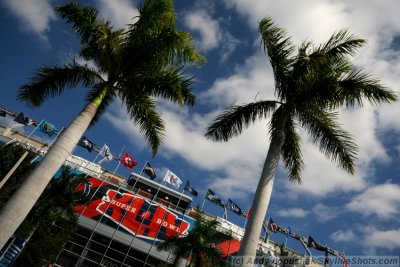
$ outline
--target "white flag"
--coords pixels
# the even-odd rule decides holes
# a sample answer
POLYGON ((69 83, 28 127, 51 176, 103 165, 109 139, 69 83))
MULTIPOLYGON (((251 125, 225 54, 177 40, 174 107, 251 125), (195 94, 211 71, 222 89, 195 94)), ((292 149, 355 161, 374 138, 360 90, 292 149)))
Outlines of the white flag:
POLYGON ((102 164, 104 162, 108 162, 112 160, 113 158, 112 154, 108 146, 105 144, 100 151, 99 154, 103 156, 103 160, 102 158, 98 163, 98 164, 102 164))
POLYGON ((179 188, 182 183, 178 176, 177 176, 169 170, 168 170, 163 180, 163 181, 167 182, 172 185, 177 189, 179 188))

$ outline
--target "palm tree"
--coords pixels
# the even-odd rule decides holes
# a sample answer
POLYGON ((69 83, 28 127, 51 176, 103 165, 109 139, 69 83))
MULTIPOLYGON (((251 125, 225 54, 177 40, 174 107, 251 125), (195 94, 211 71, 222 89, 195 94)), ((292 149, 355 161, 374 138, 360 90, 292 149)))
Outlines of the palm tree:
POLYGON ((54 262, 60 250, 70 238, 76 229, 78 224, 73 208, 76 205, 86 204, 90 200, 83 192, 76 190, 78 186, 85 183, 87 176, 83 174, 77 175, 71 172, 69 167, 62 167, 60 177, 51 181, 22 224, 17 231, 17 235, 28 237, 28 241, 15 263, 18 266, 41 266, 44 259, 51 262, 54 262))
POLYGON ((261 35, 264 49, 268 55, 275 79, 275 94, 278 100, 263 100, 242 105, 233 105, 220 114, 207 129, 205 134, 207 138, 218 141, 227 141, 231 138, 238 135, 254 121, 272 116, 269 122, 269 132, 272 138, 252 204, 252 213, 243 238, 239 254, 243 256, 254 258, 261 228, 268 206, 272 191, 274 179, 278 163, 281 157, 288 172, 289 181, 301 183, 301 171, 303 167, 303 162, 301 152, 301 140, 297 128, 302 127, 307 130, 313 142, 318 145, 321 152, 329 159, 333 161, 350 174, 354 174, 355 170, 354 161, 357 155, 357 146, 350 135, 340 127, 337 121, 337 108, 342 106, 351 107, 358 105, 362 107, 363 97, 374 104, 393 101, 397 99, 394 93, 381 85, 379 81, 370 77, 360 69, 351 65, 350 58, 366 41, 358 38, 346 30, 342 30, 333 34, 325 44, 315 46, 309 41, 303 42, 298 49, 297 54, 293 55, 295 49, 285 31, 274 24, 270 18, 266 17, 259 23, 259 31, 261 35))
POLYGON ((212 266, 226 266, 227 262, 221 258, 221 250, 216 246, 220 243, 231 239, 231 235, 217 230, 219 225, 219 222, 213 219, 206 219, 200 210, 196 209, 195 222, 194 226, 185 237, 180 237, 177 235, 170 237, 158 245, 158 249, 161 250, 170 251, 175 257, 172 266, 178 266, 181 258, 189 258, 190 261, 189 266, 199 267, 212 266))
MULTIPOLYGON (((54 261, 60 250, 64 244, 75 230, 77 225, 77 221, 73 211, 73 206, 86 203, 89 199, 83 193, 76 190, 77 186, 85 182, 86 178, 84 175, 76 175, 70 172, 69 168, 63 167, 59 179, 52 179, 46 189, 18 229, 16 230, 15 235, 23 238, 28 241, 23 250, 16 260, 15 266, 41 266, 43 263, 43 259, 54 261)), ((31 151, 26 158, 11 175, 9 182, 2 187, 0 191, 0 207, 4 205, 8 199, 12 197, 13 192, 18 189, 35 166, 36 162, 31 161, 36 157, 31 151)), ((0 160, 0 177, 4 176, 24 152, 24 149, 17 145, 13 144, 9 144, 1 147, 0 160)))
POLYGON ((55 8, 59 15, 73 26, 80 38, 81 44, 79 55, 68 64, 61 66, 42 66, 36 72, 30 83, 22 86, 18 94, 18 98, 33 107, 39 106, 47 99, 61 94, 64 90, 82 85, 87 88, 86 95, 86 105, 73 121, 60 135, 38 167, 34 170, 8 203, 0 212, 0 247, 2 247, 31 209, 55 173, 65 161, 87 128, 95 123, 113 101, 118 98, 125 104, 130 117, 144 134, 154 155, 162 142, 165 126, 156 108, 156 98, 163 98, 183 106, 194 104, 195 98, 190 89, 193 79, 183 75, 183 68, 186 63, 202 64, 206 59, 196 51, 189 33, 175 30, 175 14, 172 0, 145 0, 139 9, 140 15, 136 22, 123 29, 114 29, 110 22, 98 18, 98 11, 91 7, 85 7, 72 3, 55 8))

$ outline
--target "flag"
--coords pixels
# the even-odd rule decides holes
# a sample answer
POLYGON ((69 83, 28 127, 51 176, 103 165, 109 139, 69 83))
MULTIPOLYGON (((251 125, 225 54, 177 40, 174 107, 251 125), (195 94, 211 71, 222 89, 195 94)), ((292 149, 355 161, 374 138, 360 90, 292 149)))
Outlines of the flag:
POLYGON ((163 180, 164 183, 164 181, 172 185, 177 189, 179 188, 182 183, 178 176, 177 176, 169 170, 167 170, 167 172, 163 180))
POLYGON ((80 139, 80 140, 78 144, 78 146, 80 146, 87 149, 90 152, 92 152, 93 149, 95 144, 88 139, 84 136, 80 139))
POLYGON ((185 190, 189 192, 194 196, 196 197, 198 196, 198 192, 192 188, 192 187, 189 182, 190 181, 187 181, 185 186, 184 189, 185 190))
POLYGON ((279 228, 279 226, 274 222, 272 218, 269 218, 268 225, 268 230, 272 231, 274 233, 278 232, 279 228))
POLYGON ((100 151, 99 154, 103 156, 103 160, 102 158, 98 163, 98 164, 102 164, 104 162, 108 162, 112 160, 113 158, 112 154, 108 146, 105 144, 100 151))
POLYGON ((149 162, 146 162, 145 166, 143 170, 144 173, 152 180, 154 180, 156 177, 156 175, 155 171, 152 167, 149 162))
POLYGON ((7 114, 5 110, 0 109, 0 116, 2 117, 6 117, 7 114))
POLYGON ((228 199, 228 200, 230 204, 231 211, 241 216, 242 216, 246 217, 247 213, 240 208, 239 208, 237 204, 235 203, 230 199, 228 199))
POLYGON ((40 124, 38 126, 38 130, 50 136, 54 135, 55 134, 58 132, 58 129, 52 124, 43 120, 42 120, 40 124))
POLYGON ((130 170, 134 167, 137 166, 137 162, 127 153, 125 153, 121 159, 120 162, 129 170, 130 170))
POLYGON ((326 251, 327 249, 327 247, 322 245, 318 243, 310 236, 309 235, 307 243, 307 247, 311 247, 316 249, 317 250, 322 251, 326 251))
POLYGON ((310 236, 309 235, 307 243, 307 247, 315 247, 315 243, 316 243, 314 239, 310 236))
POLYGON ((215 204, 216 204, 224 208, 225 208, 226 204, 210 189, 209 188, 206 195, 206 199, 207 199, 215 204))
MULTIPOLYGON (((23 112, 20 112, 14 119, 15 122, 22 124, 26 126, 28 125, 32 125, 33 124, 33 120, 32 120, 28 117, 25 116, 23 112)), ((4 118, 6 114, 4 110, 3 113, 4 111, 4 118)))

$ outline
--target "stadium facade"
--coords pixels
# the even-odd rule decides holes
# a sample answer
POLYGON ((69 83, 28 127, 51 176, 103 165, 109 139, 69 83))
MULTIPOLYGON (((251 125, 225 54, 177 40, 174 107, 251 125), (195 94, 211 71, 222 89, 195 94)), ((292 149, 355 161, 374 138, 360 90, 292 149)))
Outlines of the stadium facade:
MULTIPOLYGON (((142 176, 134 173, 127 179, 109 171, 94 163, 76 156, 72 156, 64 163, 76 172, 86 174, 88 178, 87 183, 79 188, 90 198, 89 204, 75 207, 75 211, 78 218, 78 229, 60 252, 53 266, 110 266, 162 266, 173 261, 174 255, 166 251, 157 250, 157 244, 169 236, 178 234, 183 236, 190 231, 194 224, 193 215, 195 211, 191 206, 192 197, 177 191, 142 176)), ((244 229, 221 217, 206 214, 206 218, 219 220, 220 224, 220 231, 227 231, 233 236, 232 240, 219 244, 223 257, 230 261, 239 249, 241 239, 244 233, 244 229)), ((43 157, 49 146, 34 138, 0 125, 0 143, 14 142, 43 157)), ((280 250, 276 243, 264 237, 260 237, 258 254, 276 258, 280 256, 280 250)), ((17 250, 13 240, 0 252, 0 266, 8 266, 7 262, 11 263, 21 249, 21 240, 18 240, 17 250)), ((308 259, 303 254, 290 250, 292 256, 301 259, 308 259)), ((188 265, 184 259, 181 266, 188 265)))

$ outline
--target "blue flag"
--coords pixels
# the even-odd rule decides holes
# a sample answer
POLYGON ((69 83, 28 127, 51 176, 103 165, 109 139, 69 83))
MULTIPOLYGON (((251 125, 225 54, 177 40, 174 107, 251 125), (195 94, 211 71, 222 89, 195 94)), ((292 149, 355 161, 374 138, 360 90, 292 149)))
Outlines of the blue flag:
POLYGON ((207 199, 215 204, 220 206, 224 208, 226 207, 226 205, 214 192, 210 189, 209 188, 206 195, 206 199, 207 199))
POLYGON ((156 178, 156 174, 154 169, 152 167, 149 162, 146 162, 145 166, 143 170, 143 174, 144 173, 152 180, 154 180, 156 178))
POLYGON ((238 205, 229 198, 228 200, 230 204, 231 211, 241 216, 247 217, 245 216, 247 216, 247 212, 246 212, 240 208, 239 207, 238 205))
POLYGON ((38 130, 50 136, 54 135, 58 133, 58 129, 52 124, 48 122, 43 120, 38 126, 38 130))
POLYGON ((189 181, 187 181, 184 189, 185 190, 191 193, 192 195, 197 197, 198 196, 198 192, 191 186, 189 181))
POLYGON ((22 124, 26 126, 28 125, 32 125, 33 124, 33 120, 32 120, 28 117, 25 116, 23 112, 21 112, 15 116, 14 121, 18 123, 22 124))
POLYGON ((87 149, 89 151, 87 152, 92 152, 93 149, 95 144, 89 140, 89 139, 84 136, 80 139, 80 140, 78 144, 78 146, 80 146, 87 149))

